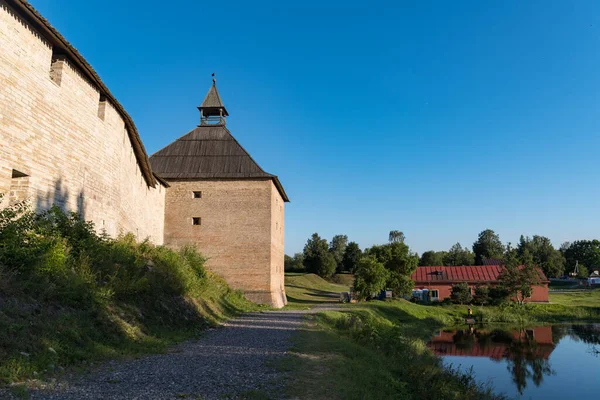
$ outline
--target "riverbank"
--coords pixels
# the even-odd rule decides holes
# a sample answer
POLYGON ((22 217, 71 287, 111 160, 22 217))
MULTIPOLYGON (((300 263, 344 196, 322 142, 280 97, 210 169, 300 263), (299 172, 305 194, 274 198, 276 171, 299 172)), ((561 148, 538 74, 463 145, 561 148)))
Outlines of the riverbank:
MULTIPOLYGON (((326 311, 310 317, 305 328, 297 334, 292 353, 281 363, 280 368, 290 372, 293 377, 288 386, 289 397, 307 398, 374 399, 380 398, 493 399, 501 398, 494 393, 493 388, 478 385, 470 375, 444 368, 439 358, 433 355, 425 345, 433 333, 445 327, 463 325, 468 306, 419 305, 402 300, 341 305, 339 311, 326 311)), ((600 321, 600 290, 599 292, 552 294, 550 304, 507 305, 503 307, 482 307, 472 306, 476 319, 481 323, 498 323, 514 325, 523 325, 548 323, 600 321)), ((303 290, 309 294, 309 287, 303 290)))

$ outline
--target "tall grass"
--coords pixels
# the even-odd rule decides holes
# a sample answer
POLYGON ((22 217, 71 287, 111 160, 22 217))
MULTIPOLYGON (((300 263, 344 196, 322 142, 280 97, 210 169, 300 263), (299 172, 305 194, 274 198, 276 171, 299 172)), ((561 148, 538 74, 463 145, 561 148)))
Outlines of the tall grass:
POLYGON ((144 241, 138 243, 130 233, 114 239, 96 232, 92 223, 84 221, 75 213, 66 213, 57 207, 41 213, 33 213, 24 203, 0 210, 0 381, 7 383, 58 371, 65 367, 122 355, 161 351, 171 343, 191 337, 222 319, 255 307, 237 292, 231 291, 224 281, 205 270, 203 256, 192 247, 184 247, 176 251, 144 241))
POLYGON ((411 308, 420 308, 415 314, 398 307, 400 302, 374 302, 355 306, 346 306, 342 310, 322 312, 313 317, 310 325, 320 329, 307 329, 300 333, 296 340, 295 351, 289 355, 284 364, 295 376, 288 389, 292 397, 362 399, 497 399, 502 397, 494 394, 491 389, 477 383, 471 374, 444 367, 439 359, 427 349, 424 338, 430 335, 430 329, 455 321, 454 317, 434 311, 430 314, 428 308, 404 302, 411 308))

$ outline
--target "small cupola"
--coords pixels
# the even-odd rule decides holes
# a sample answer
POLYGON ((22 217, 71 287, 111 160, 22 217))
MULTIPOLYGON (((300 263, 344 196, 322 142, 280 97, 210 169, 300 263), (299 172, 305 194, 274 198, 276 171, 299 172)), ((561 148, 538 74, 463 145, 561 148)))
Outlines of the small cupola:
POLYGON ((213 83, 201 105, 198 108, 200 112, 200 125, 225 125, 228 114, 226 109, 222 102, 216 86, 216 80, 214 72, 213 75, 213 83))

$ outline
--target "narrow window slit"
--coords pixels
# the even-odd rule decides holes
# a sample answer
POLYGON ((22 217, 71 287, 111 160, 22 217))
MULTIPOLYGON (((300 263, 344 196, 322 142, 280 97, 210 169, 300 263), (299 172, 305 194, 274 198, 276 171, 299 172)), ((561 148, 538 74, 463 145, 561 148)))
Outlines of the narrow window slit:
POLYGON ((59 86, 61 86, 63 70, 66 62, 66 57, 62 54, 58 53, 54 47, 51 58, 51 63, 49 72, 49 76, 52 81, 59 86))
POLYGON ((107 102, 106 103, 106 98, 104 95, 100 95, 99 101, 98 112, 98 117, 102 120, 104 121, 105 117, 106 106, 107 102))

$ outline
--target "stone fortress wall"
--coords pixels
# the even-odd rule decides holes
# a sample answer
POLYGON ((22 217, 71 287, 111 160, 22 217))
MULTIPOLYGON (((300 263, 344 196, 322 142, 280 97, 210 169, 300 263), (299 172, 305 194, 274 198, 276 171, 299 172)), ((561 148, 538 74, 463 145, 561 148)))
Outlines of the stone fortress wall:
POLYGON ((87 220, 93 221, 98 229, 115 236, 122 232, 131 232, 141 239, 148 237, 155 243, 163 243, 164 213, 166 186, 157 181, 149 182, 142 172, 140 155, 135 154, 131 134, 126 127, 125 117, 111 101, 101 94, 101 90, 82 73, 73 60, 63 54, 58 54, 56 48, 48 38, 5 0, 0 0, 0 192, 6 196, 0 207, 29 198, 37 210, 47 209, 53 204, 78 212, 87 220))

